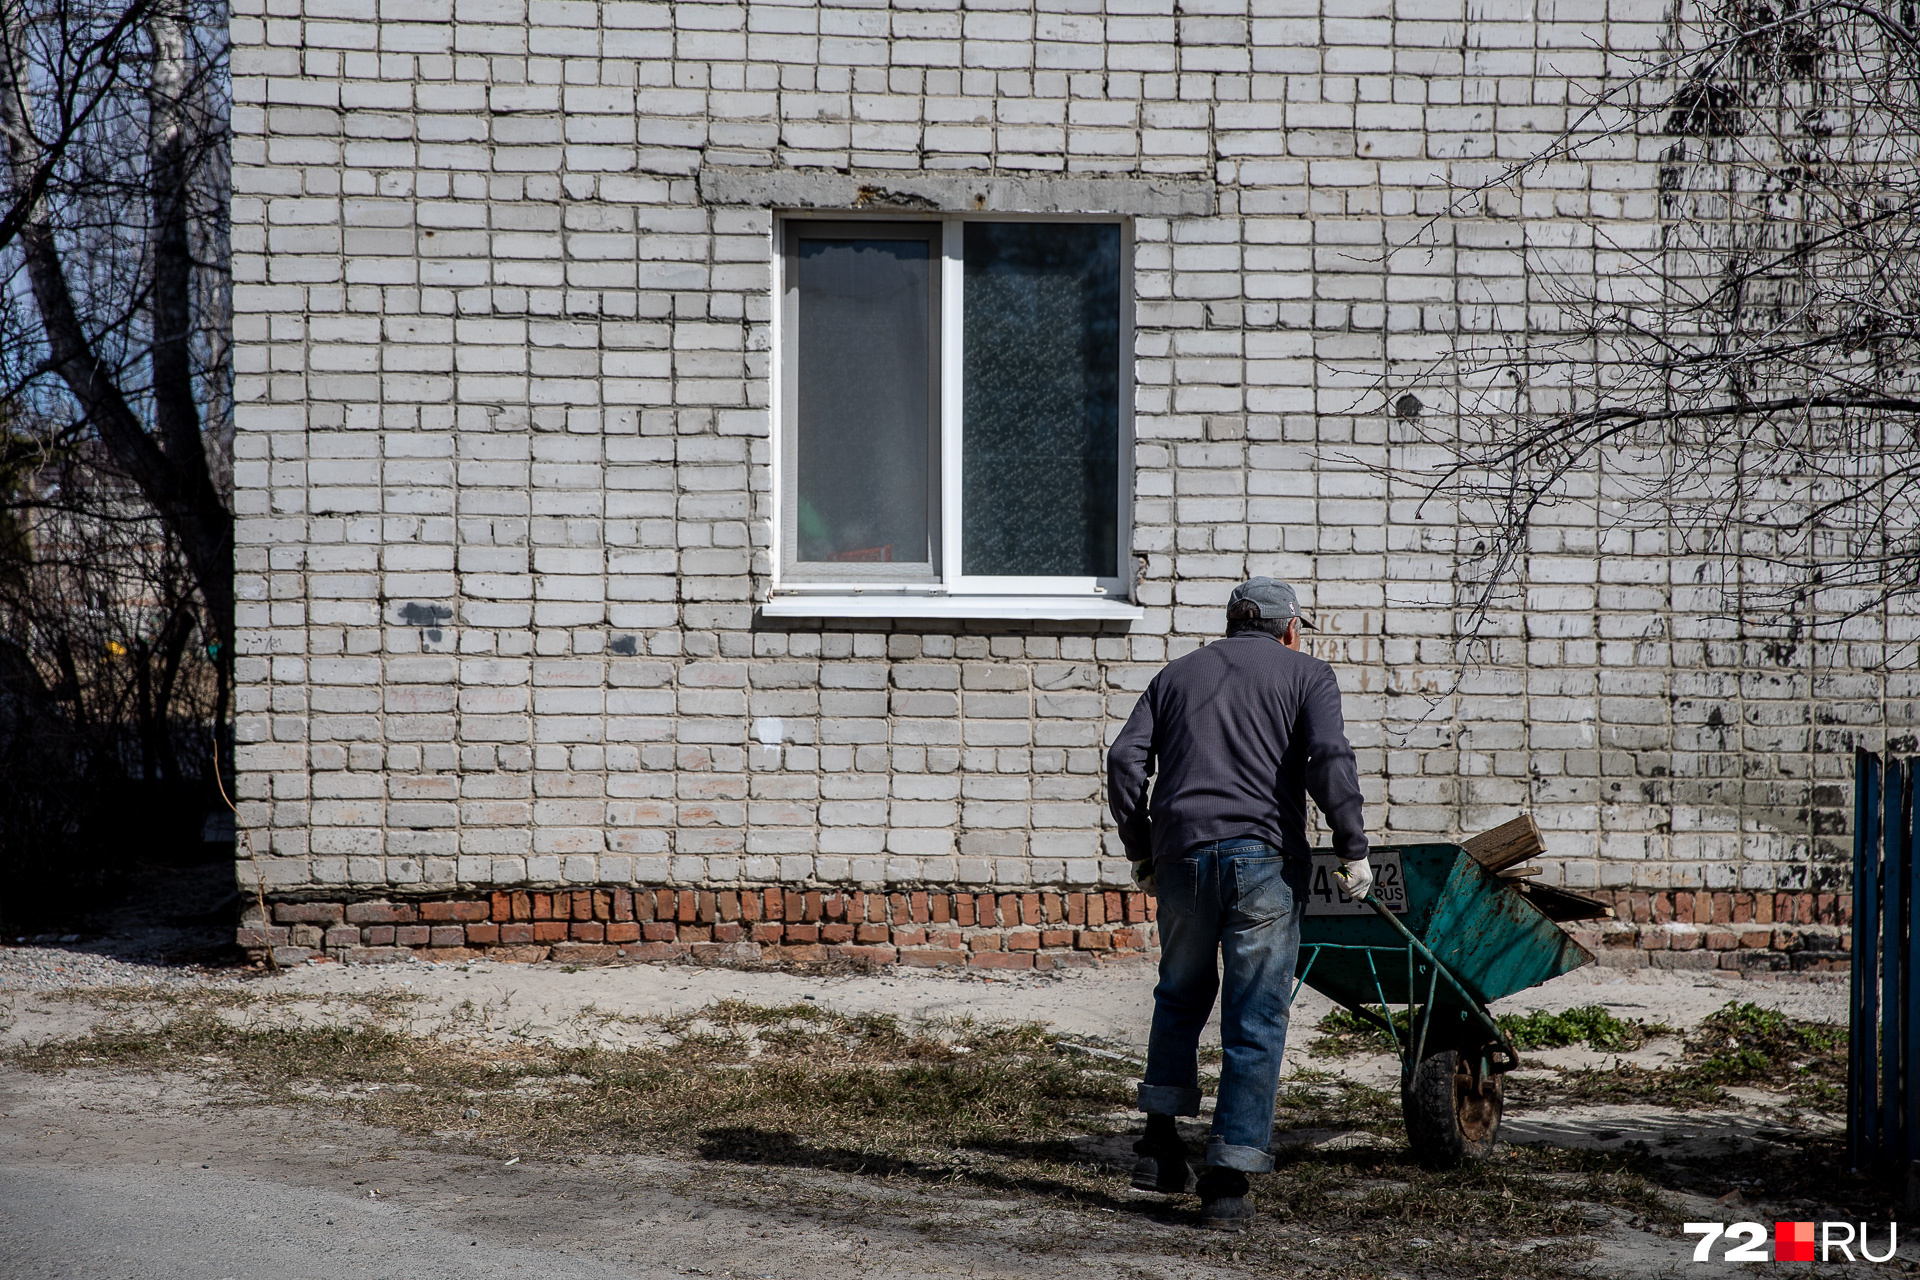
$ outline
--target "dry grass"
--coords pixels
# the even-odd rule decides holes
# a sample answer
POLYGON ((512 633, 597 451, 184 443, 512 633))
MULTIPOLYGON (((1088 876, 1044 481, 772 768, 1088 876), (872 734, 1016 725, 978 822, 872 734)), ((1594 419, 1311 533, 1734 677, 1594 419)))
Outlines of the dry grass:
POLYGON ((151 1070, 216 1063, 225 1082, 262 1100, 334 1098, 365 1120, 416 1134, 458 1131, 492 1144, 530 1152, 671 1150, 717 1156, 729 1149, 777 1146, 791 1137, 830 1138, 850 1153, 882 1156, 922 1147, 960 1148, 1005 1140, 1043 1141, 1101 1131, 1100 1117, 1128 1105, 1132 1086, 1107 1063, 1066 1053, 1036 1028, 956 1024, 943 1033, 905 1030, 890 1017, 836 1015, 811 1004, 774 1009, 728 1001, 694 1016, 657 1020, 658 1048, 560 1048, 539 1044, 494 1048, 407 1033, 377 1020, 345 1026, 284 1026, 239 1022, 199 1009, 147 1026, 121 1025, 16 1052, 13 1061, 41 1071, 87 1065, 151 1070))
MULTIPOLYGON (((690 1015, 639 1020, 600 1013, 646 1041, 641 1047, 559 1047, 543 1041, 490 1046, 463 1037, 415 1035, 393 1021, 405 1006, 366 1011, 349 1025, 280 1025, 243 1001, 213 1009, 174 1006, 130 997, 129 1016, 83 1037, 13 1051, 7 1058, 31 1070, 192 1071, 227 1088, 235 1099, 322 1107, 423 1139, 449 1141, 497 1156, 640 1152, 738 1165, 813 1169, 937 1184, 960 1194, 1019 1195, 1035 1203, 1180 1223, 1192 1202, 1168 1204, 1128 1192, 1125 1131, 1138 1065, 1107 1047, 1055 1036, 1036 1026, 955 1022, 907 1026, 888 1016, 839 1014, 810 1002, 774 1007, 727 1000, 690 1015)), ((1401 1133, 1398 1096, 1323 1073, 1300 1073, 1285 1083, 1278 1111, 1283 1146, 1275 1172, 1255 1179, 1264 1223, 1228 1250, 1207 1236, 1179 1234, 1174 1249, 1195 1257, 1237 1258, 1288 1274, 1361 1275, 1408 1267, 1426 1274, 1549 1276, 1582 1249, 1577 1237, 1600 1203, 1625 1216, 1656 1212, 1657 1200, 1635 1159, 1515 1147, 1478 1169, 1431 1174, 1410 1162, 1401 1133), (1285 1134, 1340 1135, 1332 1145, 1286 1146, 1285 1134), (1489 1252, 1489 1239, 1531 1248, 1544 1238, 1556 1244, 1530 1253, 1489 1252)))

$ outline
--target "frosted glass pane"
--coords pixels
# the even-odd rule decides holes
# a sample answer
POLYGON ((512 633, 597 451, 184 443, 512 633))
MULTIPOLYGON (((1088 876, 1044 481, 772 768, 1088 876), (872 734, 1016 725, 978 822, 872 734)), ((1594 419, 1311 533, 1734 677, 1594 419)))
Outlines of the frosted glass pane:
POLYGON ((802 562, 929 562, 929 443, 933 379, 931 299, 933 260, 928 240, 806 238, 798 241, 796 343, 797 411, 796 554, 802 562))
POLYGON ((981 575, 1117 576, 1120 283, 1118 226, 971 222, 965 228, 964 299, 963 572, 981 575))

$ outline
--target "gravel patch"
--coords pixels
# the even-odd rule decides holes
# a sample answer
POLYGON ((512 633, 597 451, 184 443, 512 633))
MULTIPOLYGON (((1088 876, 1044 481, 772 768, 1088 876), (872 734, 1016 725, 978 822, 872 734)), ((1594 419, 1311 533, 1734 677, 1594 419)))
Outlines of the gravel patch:
POLYGON ((236 974, 198 966, 183 966, 122 959, 58 944, 0 946, 0 992, 57 990, 92 987, 165 985, 182 988, 219 983, 236 983, 243 980, 236 974))

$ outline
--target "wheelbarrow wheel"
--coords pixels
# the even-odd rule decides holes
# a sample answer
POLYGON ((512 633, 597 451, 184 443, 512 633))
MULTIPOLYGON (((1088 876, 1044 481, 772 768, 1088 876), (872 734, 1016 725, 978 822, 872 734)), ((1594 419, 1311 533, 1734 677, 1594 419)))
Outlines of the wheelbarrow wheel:
POLYGON ((1503 1109, 1501 1075, 1476 1072, 1467 1056, 1451 1049, 1427 1055, 1417 1064, 1403 1090, 1403 1116, 1411 1150, 1421 1164, 1434 1169, 1452 1168, 1491 1155, 1503 1109))

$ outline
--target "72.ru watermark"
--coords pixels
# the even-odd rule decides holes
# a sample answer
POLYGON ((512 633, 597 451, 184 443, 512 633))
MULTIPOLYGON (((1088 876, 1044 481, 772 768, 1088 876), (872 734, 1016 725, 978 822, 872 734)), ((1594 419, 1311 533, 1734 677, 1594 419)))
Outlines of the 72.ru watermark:
POLYGON ((1877 1254, 1869 1248, 1869 1224, 1840 1221, 1781 1221, 1774 1223, 1772 1255, 1766 1251, 1767 1230, 1764 1224, 1753 1222, 1720 1223, 1692 1222, 1682 1224, 1684 1234, 1701 1236, 1691 1259, 1696 1262, 1714 1262, 1714 1246, 1721 1243, 1720 1262, 1779 1262, 1846 1261, 1885 1262, 1894 1258, 1897 1247, 1897 1223, 1887 1222, 1885 1251, 1877 1254))

